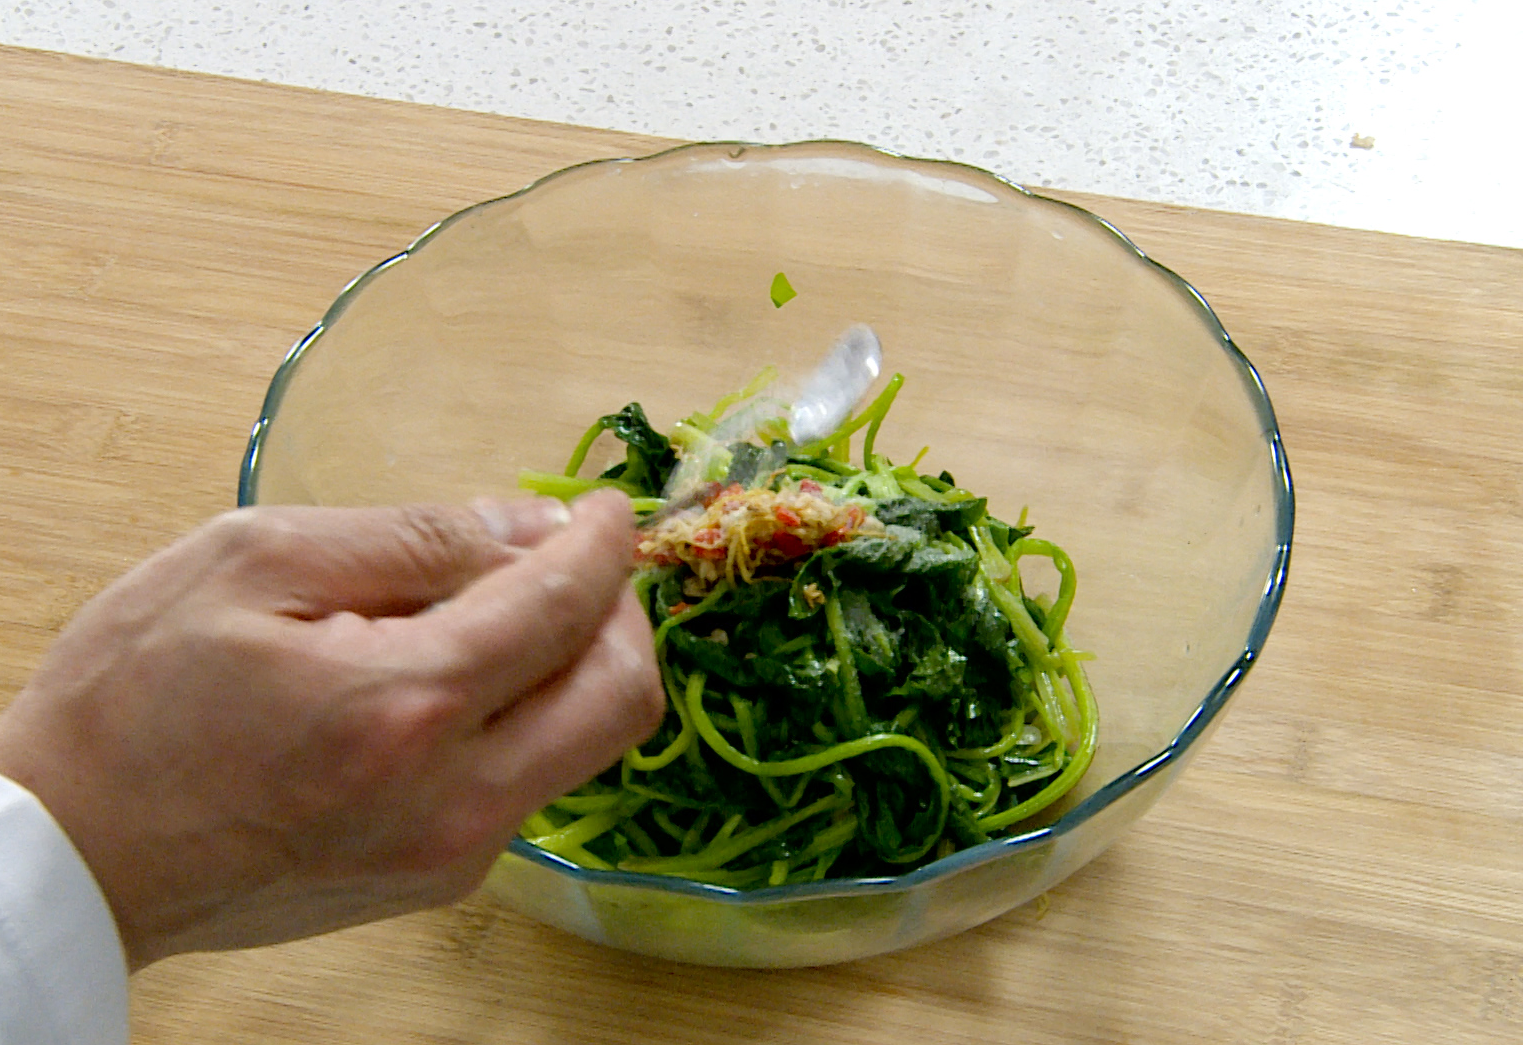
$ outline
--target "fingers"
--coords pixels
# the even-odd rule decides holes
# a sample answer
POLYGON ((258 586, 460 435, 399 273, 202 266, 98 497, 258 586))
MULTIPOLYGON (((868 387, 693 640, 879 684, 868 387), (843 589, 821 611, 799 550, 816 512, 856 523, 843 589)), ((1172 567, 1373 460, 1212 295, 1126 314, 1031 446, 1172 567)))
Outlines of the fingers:
POLYGON ((632 590, 627 590, 585 657, 566 676, 506 710, 478 743, 481 749, 479 769, 489 786, 503 789, 510 798, 512 824, 592 778, 653 733, 665 714, 666 698, 658 674, 649 623, 632 590))
POLYGON ((445 635, 462 660, 457 669, 484 703, 477 710, 484 716, 517 696, 530 691, 575 663, 589 648, 627 587, 631 568, 632 516, 627 497, 616 491, 604 490, 582 497, 571 506, 572 522, 529 554, 485 576, 413 624, 432 630, 431 640, 445 635))
POLYGON ((541 497, 537 498, 522 498, 508 501, 480 498, 472 501, 469 507, 481 520, 493 538, 503 544, 521 548, 535 547, 557 530, 571 521, 570 511, 564 503, 553 498, 541 497))
POLYGON ((565 506, 553 499, 537 498, 511 501, 478 501, 469 507, 437 505, 344 509, 289 507, 262 508, 225 517, 221 540, 252 583, 262 585, 276 613, 313 620, 346 611, 369 617, 408 615, 452 596, 489 571, 511 560, 520 550, 538 545, 571 518, 565 506))

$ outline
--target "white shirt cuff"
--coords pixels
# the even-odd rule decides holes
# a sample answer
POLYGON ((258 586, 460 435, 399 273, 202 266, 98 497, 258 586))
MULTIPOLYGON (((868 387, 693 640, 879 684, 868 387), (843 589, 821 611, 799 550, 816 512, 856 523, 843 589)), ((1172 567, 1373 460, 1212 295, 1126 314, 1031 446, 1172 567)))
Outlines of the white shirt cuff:
POLYGON ((0 775, 0 1045, 124 1045, 128 1040, 127 964, 112 913, 96 881, 71 841, 36 797, 16 783, 0 775))

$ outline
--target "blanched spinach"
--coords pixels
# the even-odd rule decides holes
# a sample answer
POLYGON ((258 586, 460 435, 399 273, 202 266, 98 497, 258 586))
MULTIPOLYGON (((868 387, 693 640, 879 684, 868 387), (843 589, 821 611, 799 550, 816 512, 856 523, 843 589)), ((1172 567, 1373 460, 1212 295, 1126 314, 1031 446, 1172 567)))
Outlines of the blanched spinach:
MULTIPOLYGON (((1060 628, 1073 595, 1072 568, 1059 550, 990 515, 986 499, 959 489, 950 473, 920 474, 867 452, 859 468, 843 460, 851 433, 867 425, 869 445, 902 380, 896 376, 888 391, 815 452, 785 455, 781 445, 731 444, 727 480, 739 484, 809 482, 828 500, 859 505, 873 526, 760 576, 699 585, 685 565, 651 567, 636 582, 654 628, 671 710, 654 738, 590 784, 530 818, 523 831, 536 844, 587 866, 677 875, 746 889, 833 877, 893 875, 1001 834, 1048 806, 1074 785, 1092 757, 1096 737, 1094 699, 1060 628), (1067 574, 1057 602, 1029 597, 1020 584, 1019 557, 1046 554, 1067 574)), ((598 477, 648 496, 658 496, 678 460, 671 444, 633 403, 595 424, 627 443, 626 459, 598 477)), ((693 416, 710 428, 718 417, 693 416)))

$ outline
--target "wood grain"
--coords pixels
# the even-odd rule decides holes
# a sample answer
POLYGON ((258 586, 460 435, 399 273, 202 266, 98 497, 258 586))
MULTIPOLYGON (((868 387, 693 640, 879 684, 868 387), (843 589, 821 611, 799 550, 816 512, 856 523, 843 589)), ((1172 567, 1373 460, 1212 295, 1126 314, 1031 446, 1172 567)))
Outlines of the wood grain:
MULTIPOLYGON (((951 941, 840 968, 761 973, 686 968, 609 952, 475 902, 284 947, 167 961, 134 980, 136 1042, 885 1042, 1391 1043, 1523 1041, 1523 399, 1523 254, 1063 193, 1108 218, 1202 290, 1263 373, 1278 410, 1297 483, 1299 509, 1291 586, 1268 650, 1211 745, 1136 831, 1050 895, 1046 914, 1027 908, 951 941)), ((652 139, 0 49, 0 703, 10 699, 71 611, 128 565, 233 502, 238 459, 270 373, 346 281, 448 212, 578 160, 648 152, 664 143, 652 139)))

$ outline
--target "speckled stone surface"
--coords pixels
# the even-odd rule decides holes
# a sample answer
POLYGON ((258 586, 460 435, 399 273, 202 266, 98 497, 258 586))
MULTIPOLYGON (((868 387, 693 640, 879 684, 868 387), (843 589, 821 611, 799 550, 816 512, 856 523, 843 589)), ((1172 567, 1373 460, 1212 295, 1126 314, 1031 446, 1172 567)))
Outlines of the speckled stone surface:
POLYGON ((917 155, 964 160, 1021 182, 1398 232, 1523 247, 1518 171, 1523 165, 1523 94, 1515 49, 1523 34, 1523 5, 1513 0, 1035 0, 974 3, 951 0, 569 0, 393 3, 166 0, 14 0, 0 15, 0 42, 362 94, 687 138, 781 141, 817 137, 846 137, 917 155))

